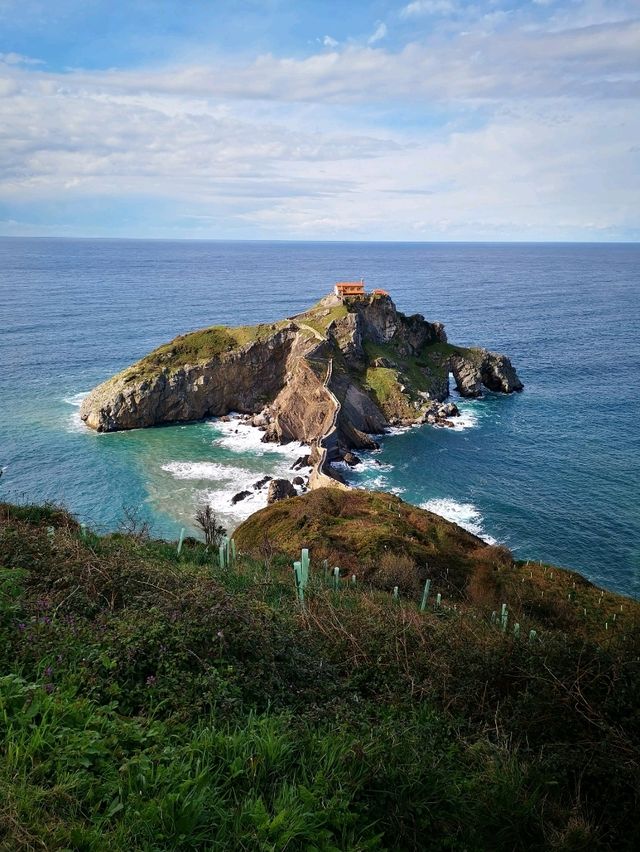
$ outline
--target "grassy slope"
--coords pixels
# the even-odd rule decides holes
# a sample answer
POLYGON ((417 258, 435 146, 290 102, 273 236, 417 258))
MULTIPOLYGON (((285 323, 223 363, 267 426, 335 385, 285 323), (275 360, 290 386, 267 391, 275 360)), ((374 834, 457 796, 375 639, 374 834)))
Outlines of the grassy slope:
POLYGON ((418 356, 402 356, 393 342, 386 344, 378 344, 367 341, 364 346, 368 364, 364 377, 364 385, 371 393, 387 416, 406 417, 415 417, 416 411, 412 404, 416 400, 421 406, 425 402, 418 397, 417 391, 432 391, 434 382, 439 384, 446 380, 449 368, 448 363, 450 356, 456 354, 471 357, 475 350, 456 346, 448 343, 438 343, 425 346, 418 356), (385 358, 394 367, 374 367, 373 362, 378 358, 385 358), (405 391, 401 391, 401 386, 405 386, 405 391))
POLYGON ((297 316, 295 320, 310 326, 323 336, 326 337, 328 326, 335 320, 345 317, 347 314, 347 308, 345 304, 341 304, 328 308, 316 305, 309 310, 297 316))
POLYGON ((287 325, 287 321, 281 321, 277 323, 235 327, 214 326, 182 335, 152 351, 125 371, 126 382, 152 376, 164 370, 170 373, 187 364, 196 364, 206 362, 227 351, 244 346, 252 342, 265 340, 277 331, 287 325))
MULTIPOLYGON (((486 603, 447 585, 447 558, 451 572, 463 557, 478 566, 476 539, 425 513, 412 519, 400 502, 377 494, 351 513, 327 492, 301 504, 306 512, 274 525, 274 542, 261 542, 261 561, 243 557, 231 572, 217 569, 201 544, 188 541, 179 559, 174 545, 119 536, 85 538, 65 512, 0 505, 0 849, 48 849, 397 850, 633 849, 640 839, 637 824, 639 703, 637 604, 584 587, 580 592, 598 615, 575 630, 565 630, 545 611, 529 616, 539 633, 533 644, 491 624, 486 603), (427 612, 420 613, 410 595, 394 603, 389 594, 363 583, 334 592, 324 584, 314 545, 311 583, 304 612, 296 605, 289 564, 275 553, 283 531, 304 540, 316 522, 321 536, 331 509, 354 549, 378 513, 400 564, 399 542, 442 556, 427 612), (614 599, 624 608, 610 632, 598 626, 614 599), (432 606, 436 592, 444 594, 441 608, 432 606)), ((514 612, 520 604, 514 590, 529 585, 528 571, 495 552, 484 563, 492 575, 511 578, 499 591, 514 612)), ((560 599, 573 576, 540 568, 531 584, 560 599)))
MULTIPOLYGON (((173 372, 186 364, 194 364, 206 362, 227 351, 266 339, 289 324, 290 320, 282 320, 275 323, 235 327, 213 326, 184 334, 157 348, 134 364, 124 370, 122 375, 127 383, 151 377, 162 371, 173 372)), ((333 308, 325 315, 325 311, 315 306, 297 318, 324 336, 331 321, 346 314, 346 308, 342 305, 333 308)))
MULTIPOLYGON (((415 410, 407 407, 407 399, 400 390, 402 383, 407 387, 414 398, 417 391, 426 391, 430 389, 432 378, 446 378, 448 358, 454 354, 461 354, 467 357, 474 351, 447 343, 427 345, 418 357, 401 355, 396 343, 380 344, 365 340, 364 347, 367 362, 367 366, 363 375, 353 375, 355 379, 362 382, 365 388, 370 391, 383 410, 396 415, 415 416, 415 410), (392 368, 374 367, 373 362, 380 357, 386 358, 394 365, 392 368)), ((347 315, 348 307, 345 303, 331 307, 316 305, 294 319, 309 325, 325 337, 330 323, 347 315)), ((336 358, 341 359, 337 353, 336 358)))
POLYGON ((585 637, 606 639, 610 631, 619 631, 622 624, 636 625, 640 617, 640 605, 616 594, 599 589, 577 573, 536 562, 514 562, 506 548, 490 546, 455 524, 386 493, 355 490, 317 489, 292 500, 277 502, 254 514, 235 531, 234 537, 242 550, 258 558, 263 554, 266 540, 279 553, 292 558, 304 547, 311 548, 317 560, 327 559, 331 566, 338 565, 349 575, 353 573, 380 589, 392 590, 394 586, 418 599, 425 579, 430 578, 439 592, 458 605, 478 607, 487 615, 499 610, 502 602, 508 601, 511 615, 525 629, 559 629, 585 637), (395 561, 398 566, 395 571, 386 564, 395 561))

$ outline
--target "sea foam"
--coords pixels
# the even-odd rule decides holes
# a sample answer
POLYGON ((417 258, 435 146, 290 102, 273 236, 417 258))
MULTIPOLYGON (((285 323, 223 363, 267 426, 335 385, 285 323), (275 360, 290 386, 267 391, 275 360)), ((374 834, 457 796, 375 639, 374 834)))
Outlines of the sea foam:
POLYGON ((245 469, 213 462, 186 462, 174 461, 166 464, 162 465, 162 469, 172 474, 176 479, 187 480, 214 480, 233 481, 238 479, 238 477, 245 477, 247 473, 245 469))
POLYGON ((483 526, 484 520, 478 508, 470 503, 461 503, 449 498, 435 498, 420 504, 421 508, 428 510, 456 524, 482 539, 488 544, 496 544, 497 540, 486 533, 483 526))
POLYGON ((303 455, 308 454, 309 447, 299 442, 292 442, 285 444, 280 444, 262 441, 264 432, 236 416, 229 421, 215 420, 209 421, 209 425, 220 434, 214 438, 213 444, 240 453, 249 453, 260 456, 269 455, 278 455, 294 460, 303 455))
POLYGON ((80 417, 80 409, 82 402, 88 395, 90 391, 82 391, 70 396, 63 398, 63 402, 71 406, 75 409, 68 419, 67 431, 72 432, 86 432, 88 428, 80 417))
POLYGON ((460 412, 459 416, 451 417, 451 421, 454 425, 452 429, 458 432, 477 427, 479 420, 479 405, 477 401, 462 397, 457 389, 453 374, 449 373, 450 399, 454 401, 460 412))
POLYGON ((81 405, 83 400, 87 397, 90 392, 88 391, 82 391, 71 396, 63 398, 63 401, 68 404, 79 408, 81 405))
MULTIPOLYGON (((193 494, 198 503, 207 502, 224 519, 236 524, 267 505, 268 483, 258 490, 253 489, 253 484, 267 475, 273 478, 286 478, 290 480, 298 475, 308 475, 310 468, 306 467, 293 471, 290 466, 301 456, 309 453, 309 447, 298 442, 282 445, 262 442, 263 432, 242 420, 236 415, 230 421, 212 420, 208 424, 215 432, 212 442, 213 456, 217 448, 232 452, 233 462, 175 460, 162 465, 162 469, 177 480, 197 482, 201 487, 193 494), (242 491, 249 491, 250 495, 233 504, 233 497, 242 491), (247 461, 248 466, 242 466, 243 459, 247 461)), ((299 494, 302 488, 294 486, 299 494)))

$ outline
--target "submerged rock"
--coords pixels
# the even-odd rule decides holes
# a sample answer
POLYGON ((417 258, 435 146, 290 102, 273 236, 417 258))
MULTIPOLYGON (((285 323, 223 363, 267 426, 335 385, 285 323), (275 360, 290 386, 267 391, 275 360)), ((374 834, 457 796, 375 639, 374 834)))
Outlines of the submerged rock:
POLYGON ((310 466, 310 457, 307 453, 307 455, 301 456, 291 465, 290 470, 299 470, 310 466))

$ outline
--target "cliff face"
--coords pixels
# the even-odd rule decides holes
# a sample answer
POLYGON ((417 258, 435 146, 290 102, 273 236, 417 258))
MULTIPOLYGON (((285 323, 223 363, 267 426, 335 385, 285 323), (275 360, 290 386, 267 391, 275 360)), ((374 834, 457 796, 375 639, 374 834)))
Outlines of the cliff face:
POLYGON ((443 325, 426 321, 421 315, 404 316, 388 296, 372 295, 344 300, 329 295, 308 311, 272 326, 233 328, 214 327, 179 337, 94 389, 83 402, 80 415, 87 425, 99 431, 115 431, 220 416, 235 410, 252 416, 265 432, 264 439, 281 442, 297 440, 325 449, 329 461, 350 449, 376 446, 372 436, 383 432, 390 423, 437 422, 437 401, 449 396, 449 373, 453 372, 459 391, 466 396, 479 396, 482 386, 507 393, 523 388, 508 358, 485 350, 460 348, 448 343, 443 325))
POLYGON ((201 363, 184 363, 174 368, 164 367, 149 369, 149 363, 144 359, 96 388, 84 400, 80 415, 88 426, 102 432, 124 430, 223 415, 232 410, 250 412, 261 409, 282 387, 285 381, 288 356, 297 337, 297 328, 291 324, 269 336, 229 350, 217 352, 201 363))

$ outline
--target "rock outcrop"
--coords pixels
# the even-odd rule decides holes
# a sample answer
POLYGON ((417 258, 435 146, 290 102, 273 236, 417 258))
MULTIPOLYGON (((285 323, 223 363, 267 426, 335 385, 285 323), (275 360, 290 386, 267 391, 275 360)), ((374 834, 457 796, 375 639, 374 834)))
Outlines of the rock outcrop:
MULTIPOLYGON (((437 408, 449 395, 450 371, 462 396, 479 396, 482 387, 511 394, 523 387, 508 357, 484 350, 459 347, 449 344, 442 324, 425 320, 421 315, 404 316, 387 295, 374 294, 349 299, 328 296, 306 312, 275 324, 239 328, 213 327, 178 337, 94 389, 82 403, 81 417, 90 428, 106 432, 225 416, 234 411, 243 413, 247 421, 264 432, 263 441, 286 442, 296 440, 312 446, 311 463, 327 473, 326 463, 344 457, 349 450, 376 448, 376 438, 391 424, 433 423, 446 426, 457 411, 437 408)), ((310 486, 327 483, 311 473, 310 486)), ((270 482, 270 493, 280 487, 270 482)))
POLYGON ((183 361, 180 350, 189 334, 169 344, 166 360, 154 353, 96 388, 83 400, 81 416, 88 426, 101 432, 117 431, 225 415, 230 411, 258 411, 279 392, 285 383, 289 355, 299 335, 294 324, 288 324, 263 338, 259 336, 245 344, 226 349, 219 349, 215 338, 209 357, 200 362, 191 362, 191 353, 186 346, 183 361))
POLYGON ((296 496, 297 494, 295 487, 288 479, 273 479, 269 484, 267 499, 267 503, 271 504, 287 498, 296 496))
POLYGON ((477 397, 481 395, 483 386, 490 390, 506 393, 523 390, 523 385, 510 361, 506 356, 491 352, 485 349, 468 350, 471 354, 466 357, 459 355, 452 356, 450 361, 452 373, 456 382, 457 389, 463 397, 477 397))
POLYGON ((524 387, 508 357, 483 350, 484 354, 483 361, 481 367, 481 378, 483 385, 490 390, 505 393, 511 393, 515 391, 521 391, 524 387))

